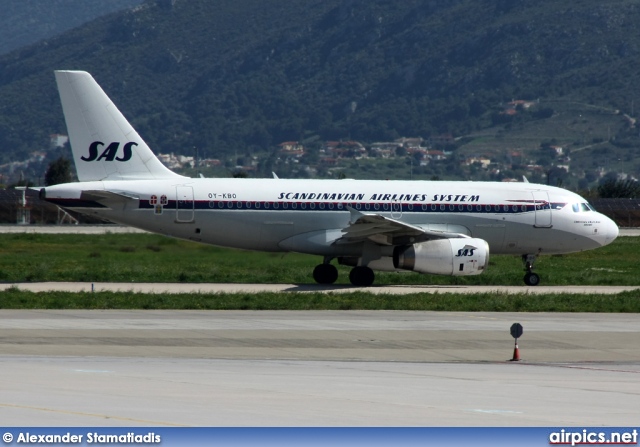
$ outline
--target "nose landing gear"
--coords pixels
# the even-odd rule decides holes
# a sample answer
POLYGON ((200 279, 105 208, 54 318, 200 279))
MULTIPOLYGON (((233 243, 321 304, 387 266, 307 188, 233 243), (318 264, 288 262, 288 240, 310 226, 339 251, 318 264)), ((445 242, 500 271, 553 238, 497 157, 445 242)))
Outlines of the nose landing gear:
POLYGON ((524 281, 526 285, 531 286, 537 286, 540 282, 540 277, 535 273, 533 273, 534 263, 537 255, 530 254, 522 255, 522 260, 525 267, 526 272, 524 277, 524 281))

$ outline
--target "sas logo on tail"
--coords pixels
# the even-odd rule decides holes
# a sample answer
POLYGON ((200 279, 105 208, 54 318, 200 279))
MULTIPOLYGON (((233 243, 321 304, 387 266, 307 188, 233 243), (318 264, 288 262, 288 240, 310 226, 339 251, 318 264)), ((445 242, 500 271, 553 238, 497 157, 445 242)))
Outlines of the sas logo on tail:
POLYGON ((138 144, 134 142, 127 142, 123 147, 121 156, 117 156, 120 143, 118 142, 112 142, 104 149, 105 143, 98 141, 94 141, 89 147, 89 152, 88 156, 82 156, 81 160, 88 162, 105 160, 103 161, 114 161, 125 162, 131 159, 132 155, 132 146, 137 146, 138 144))
POLYGON ((456 257, 474 256, 474 251, 478 248, 471 246, 468 245, 463 248, 458 250, 456 257))

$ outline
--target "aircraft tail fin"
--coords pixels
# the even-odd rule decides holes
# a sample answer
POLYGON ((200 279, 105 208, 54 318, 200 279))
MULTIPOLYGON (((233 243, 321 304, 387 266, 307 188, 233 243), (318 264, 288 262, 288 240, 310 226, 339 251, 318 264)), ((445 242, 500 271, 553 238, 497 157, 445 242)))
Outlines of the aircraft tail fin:
POLYGON ((60 70, 54 72, 61 100, 76 169, 79 181, 162 179, 183 177, 167 169, 159 160, 90 74, 83 71, 74 71, 60 70))

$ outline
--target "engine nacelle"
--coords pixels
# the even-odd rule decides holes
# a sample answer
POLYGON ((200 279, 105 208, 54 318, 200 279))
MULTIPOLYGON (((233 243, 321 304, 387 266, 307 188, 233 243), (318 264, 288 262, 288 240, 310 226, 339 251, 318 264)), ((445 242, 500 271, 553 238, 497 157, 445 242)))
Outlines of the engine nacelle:
POLYGON ((489 260, 489 245, 485 240, 476 238, 458 238, 454 239, 440 239, 428 241, 407 246, 399 246, 394 249, 393 262, 395 268, 414 271, 422 273, 455 276, 477 275, 481 273, 487 268, 489 260))

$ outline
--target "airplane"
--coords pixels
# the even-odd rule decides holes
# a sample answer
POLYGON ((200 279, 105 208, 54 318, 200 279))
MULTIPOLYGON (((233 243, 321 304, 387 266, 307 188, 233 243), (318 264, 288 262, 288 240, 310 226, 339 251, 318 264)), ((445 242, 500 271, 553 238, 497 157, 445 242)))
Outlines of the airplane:
POLYGON ((540 276, 533 272, 536 256, 572 253, 598 248, 614 242, 620 230, 612 220, 594 210, 587 200, 568 190, 540 184, 460 181, 412 181, 279 179, 193 178, 178 175, 164 166, 90 74, 83 71, 59 70, 55 74, 79 182, 44 187, 39 191, 42 198, 63 208, 156 233, 213 245, 260 251, 304 253, 323 257, 313 271, 313 279, 320 284, 333 284, 339 273, 332 261, 351 267, 349 278, 353 286, 366 287, 374 283, 376 271, 411 271, 425 274, 463 276, 480 274, 487 269, 490 253, 521 256, 525 271, 524 282, 531 287, 540 283, 540 276))

